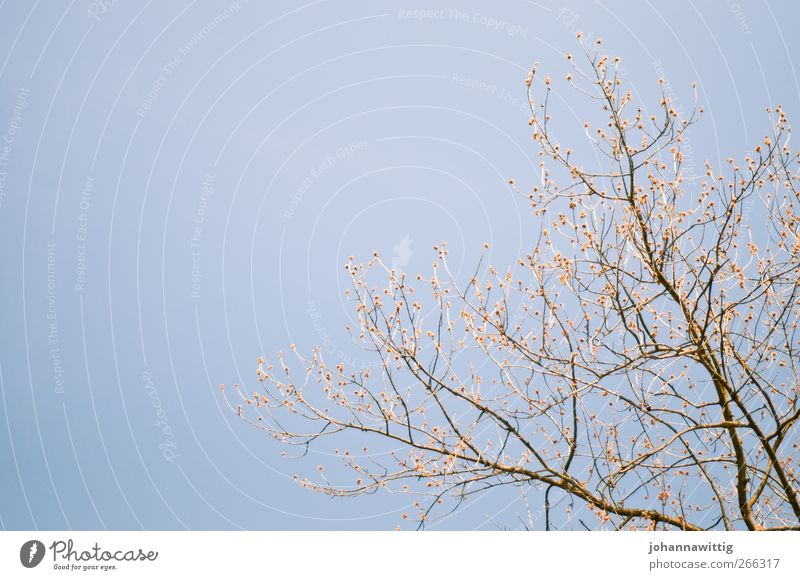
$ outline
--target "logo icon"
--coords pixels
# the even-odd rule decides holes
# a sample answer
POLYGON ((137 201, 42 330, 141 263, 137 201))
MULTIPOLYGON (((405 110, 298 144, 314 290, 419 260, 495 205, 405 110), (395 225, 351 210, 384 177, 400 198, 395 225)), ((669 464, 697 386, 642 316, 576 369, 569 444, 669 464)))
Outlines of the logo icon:
POLYGON ((30 540, 23 544, 20 550, 20 560, 23 566, 27 568, 33 568, 40 564, 45 555, 45 546, 41 541, 35 540, 30 540))
POLYGON ((399 273, 402 272, 403 267, 407 265, 413 254, 411 247, 413 241, 408 233, 400 239, 397 245, 393 246, 393 250, 394 254, 392 258, 391 267, 399 273))

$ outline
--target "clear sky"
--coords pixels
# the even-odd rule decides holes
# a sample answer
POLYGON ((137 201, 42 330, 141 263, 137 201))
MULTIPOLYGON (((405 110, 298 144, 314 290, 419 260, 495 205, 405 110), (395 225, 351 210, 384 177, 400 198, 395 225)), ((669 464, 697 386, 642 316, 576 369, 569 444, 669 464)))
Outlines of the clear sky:
MULTIPOLYGON (((367 259, 374 249, 408 273, 430 270, 433 243, 448 240, 452 262, 467 274, 488 241, 494 265, 508 264, 530 244, 527 206, 508 189, 508 177, 523 185, 534 179, 535 148, 530 140, 523 80, 534 60, 542 73, 564 78, 566 51, 576 51, 575 31, 604 39, 607 50, 622 57, 626 81, 646 103, 657 95, 657 77, 664 77, 679 106, 690 107, 692 80, 707 111, 688 142, 694 164, 744 155, 767 131, 766 105, 782 103, 791 119, 800 124, 798 9, 795 1, 554 2, 368 2, 212 1, 175 2, 8 0, 0 3, 0 445, 0 527, 55 529, 389 529, 400 523, 409 498, 386 494, 334 501, 299 488, 291 479, 334 461, 322 449, 298 460, 280 458, 281 447, 244 424, 223 406, 218 384, 255 385, 256 358, 296 343, 304 351, 318 343, 330 354, 359 364, 372 362, 352 346, 343 328, 352 315, 344 300, 343 264, 350 254, 367 259)), ((477 498, 433 526, 448 529, 518 528, 522 506, 518 489, 477 498)), ((560 92, 554 108, 566 139, 582 127, 584 102, 560 92)))

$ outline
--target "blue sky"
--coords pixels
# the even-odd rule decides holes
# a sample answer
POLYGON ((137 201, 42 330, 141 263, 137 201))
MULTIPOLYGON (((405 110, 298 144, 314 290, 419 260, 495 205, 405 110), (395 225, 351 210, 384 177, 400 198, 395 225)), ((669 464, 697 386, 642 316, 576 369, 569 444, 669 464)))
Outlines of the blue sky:
MULTIPOLYGON (((768 129, 764 108, 781 102, 792 120, 800 116, 795 2, 528 2, 481 3, 335 2, 23 2, 0 2, 0 329, 0 527, 11 529, 389 529, 400 523, 409 498, 388 494, 334 501, 299 488, 291 479, 332 461, 324 448, 296 460, 281 458, 282 447, 245 425, 224 407, 218 384, 254 384, 257 356, 295 344, 304 349, 320 344, 330 353, 361 364, 371 361, 351 345, 344 327, 353 316, 343 296, 347 255, 368 258, 374 249, 408 272, 430 270, 434 244, 447 239, 453 264, 466 275, 488 241, 493 264, 508 264, 530 244, 529 212, 506 184, 510 177, 523 184, 535 178, 535 148, 530 140, 523 81, 532 62, 557 79, 566 74, 565 51, 576 51, 575 31, 604 39, 607 50, 622 57, 626 81, 644 102, 656 98, 658 77, 664 77, 677 103, 689 108, 693 80, 707 115, 689 136, 693 163, 742 156, 768 129)), ((519 528, 520 490, 508 490, 476 499, 433 526, 443 529, 519 528)), ((584 101, 559 92, 553 111, 566 139, 582 127, 584 101)))

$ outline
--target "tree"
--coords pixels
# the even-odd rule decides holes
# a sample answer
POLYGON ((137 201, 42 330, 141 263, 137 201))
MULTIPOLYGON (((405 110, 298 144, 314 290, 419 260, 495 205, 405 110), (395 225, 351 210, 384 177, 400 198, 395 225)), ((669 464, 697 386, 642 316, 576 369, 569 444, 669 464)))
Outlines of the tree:
POLYGON ((637 105, 619 76, 619 61, 580 41, 587 65, 573 64, 566 82, 596 105, 600 126, 583 125, 589 146, 583 155, 556 142, 549 111, 552 79, 539 79, 534 66, 527 79, 532 137, 540 149, 539 183, 525 192, 511 180, 510 184, 530 201, 534 242, 529 252, 505 270, 479 264, 472 279, 459 281, 448 267, 446 243, 437 247, 432 275, 413 279, 386 266, 376 253, 366 265, 347 262, 357 323, 350 333, 380 363, 374 368, 347 369, 343 364, 329 364, 317 348, 306 358, 291 349, 305 368, 295 375, 282 353, 274 366, 259 360, 257 374, 263 389, 251 395, 236 387, 242 401, 227 403, 244 419, 283 442, 305 447, 343 432, 362 432, 364 441, 387 440, 403 451, 388 454, 389 461, 340 455, 354 476, 347 484, 299 479, 306 487, 335 496, 351 496, 393 487, 424 496, 415 518, 422 523, 449 497, 456 502, 504 484, 544 488, 545 528, 551 529, 551 493, 564 494, 596 514, 598 527, 664 529, 800 529, 798 478, 800 251, 799 154, 788 149, 790 126, 781 106, 767 109, 771 133, 741 163, 729 158, 723 170, 706 162, 701 176, 686 177, 684 140, 703 111, 697 105, 684 117, 660 81, 662 98, 652 114, 637 105), (382 272, 384 289, 369 281, 382 272))

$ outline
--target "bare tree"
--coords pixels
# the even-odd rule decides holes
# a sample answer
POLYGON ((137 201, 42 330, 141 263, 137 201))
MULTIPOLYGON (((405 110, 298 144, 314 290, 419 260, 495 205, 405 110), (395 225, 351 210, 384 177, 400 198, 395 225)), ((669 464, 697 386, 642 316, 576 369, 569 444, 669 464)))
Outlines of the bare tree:
POLYGON ((298 480, 310 489, 345 497, 392 487, 422 496, 412 518, 424 523, 437 505, 504 485, 538 486, 544 490, 545 528, 554 527, 550 497, 554 491, 594 512, 599 528, 680 529, 800 529, 798 442, 799 397, 800 217, 798 154, 788 148, 790 128, 781 106, 767 109, 771 133, 741 163, 729 158, 723 170, 705 163, 701 176, 686 176, 684 141, 703 108, 681 115, 661 81, 661 99, 652 114, 636 104, 619 77, 619 61, 580 41, 587 65, 574 64, 565 81, 595 104, 602 123, 585 126, 584 157, 556 142, 549 113, 552 81, 531 71, 527 79, 533 140, 541 147, 538 183, 527 191, 510 182, 531 203, 533 242, 530 251, 506 270, 480 265, 471 279, 458 280, 449 267, 447 245, 438 246, 432 275, 411 280, 386 266, 376 253, 368 264, 347 263, 358 324, 350 330, 355 341, 372 352, 378 366, 353 370, 325 361, 319 348, 300 360, 302 372, 292 372, 282 353, 276 366, 259 361, 258 376, 262 390, 228 403, 242 418, 288 444, 304 446, 349 430, 392 443, 395 451, 362 457, 341 453, 354 478, 339 485, 322 476, 298 480), (368 281, 378 272, 385 289, 368 281))

